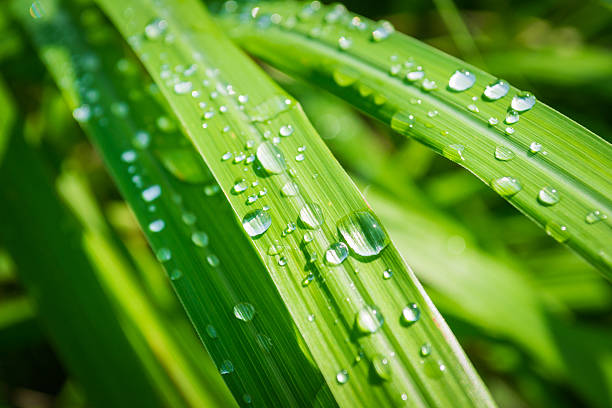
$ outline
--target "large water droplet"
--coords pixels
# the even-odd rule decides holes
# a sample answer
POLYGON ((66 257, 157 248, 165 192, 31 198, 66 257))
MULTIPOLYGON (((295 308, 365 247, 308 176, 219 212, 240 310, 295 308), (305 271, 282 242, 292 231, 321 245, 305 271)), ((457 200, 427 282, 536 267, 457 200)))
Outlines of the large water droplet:
POLYGON ((505 123, 508 124, 512 124, 517 123, 520 119, 519 113, 515 110, 509 110, 507 113, 505 120, 505 123))
POLYGON ((283 172, 286 168, 286 164, 285 159, 282 153, 275 145, 268 141, 264 141, 258 146, 256 154, 257 158, 264 169, 268 172, 272 174, 278 174, 283 172))
POLYGON ((508 161, 514 158, 515 157, 515 153, 511 150, 508 148, 504 146, 497 146, 495 152, 495 158, 501 161, 508 161))
POLYGON ((556 189, 549 186, 546 186, 541 189, 538 194, 538 199, 539 203, 546 206, 550 206, 554 205, 559 202, 560 198, 559 194, 556 189))
POLYGON ((449 88, 455 91, 460 92, 464 91, 471 88, 474 84, 476 80, 476 76, 470 71, 463 69, 455 71, 449 80, 449 88))
POLYGON ((299 190, 298 186, 295 182, 289 181, 283 186, 281 190, 281 194, 288 197, 295 196, 298 194, 299 190))
POLYGON ((163 220, 159 219, 151 222, 148 227, 151 232, 158 232, 162 231, 165 227, 165 223, 163 220))
POLYGON ((380 378, 384 380, 388 380, 391 376, 391 367, 389 359, 383 355, 378 354, 372 360, 372 365, 376 373, 380 378))
POLYGON ((519 112, 523 112, 531 109, 535 105, 536 101, 535 96, 528 92, 522 92, 513 97, 511 104, 511 108, 519 112))
POLYGON ((252 237, 256 237, 261 235, 266 232, 271 225, 271 218, 268 212, 261 210, 256 210, 249 213, 244 217, 242 222, 244 228, 248 235, 252 237))
POLYGON ((206 247, 208 244, 209 240, 208 236, 205 232, 201 231, 196 231, 192 233, 191 238, 192 241, 196 246, 201 247, 206 247))
POLYGON ((546 233, 558 242, 562 243, 566 242, 569 238, 569 233, 567 227, 554 221, 549 221, 545 226, 546 233))
POLYGON ((143 190, 141 194, 144 201, 149 202, 150 202, 158 198, 161 194, 161 187, 158 185, 153 185, 143 190))
POLYGON ((420 317, 420 310, 415 303, 411 303, 402 309, 401 316, 401 320, 404 325, 411 325, 418 321, 420 317))
POLYGON ((353 251, 358 255, 366 257, 375 256, 379 254, 388 245, 389 241, 387 234, 375 216, 370 211, 360 211, 352 213, 338 221, 337 227, 344 240, 353 251))
POLYGON ((518 193, 522 188, 522 187, 519 181, 509 176, 505 176, 500 178, 494 179, 490 182, 491 187, 495 192, 504 197, 510 197, 518 193))
POLYGON ((348 370, 340 370, 336 375, 336 380, 340 385, 347 383, 349 379, 349 375, 347 371, 348 370))
POLYGON ((299 217, 301 222, 307 227, 312 229, 316 229, 320 227, 323 223, 324 219, 322 211, 319 205, 312 203, 305 203, 303 207, 300 210, 299 217))
POLYGON ((250 322, 253 318, 255 314, 255 309, 253 305, 246 302, 236 304, 233 308, 233 313, 236 318, 245 322, 250 322))
POLYGON ((338 242, 332 244, 326 252, 325 258, 328 263, 332 265, 338 265, 342 263, 346 259, 348 255, 348 247, 342 242, 338 242))
POLYGON ((355 323, 358 330, 363 333, 374 333, 383 325, 384 319, 381 313, 375 307, 371 306, 366 306, 358 312, 355 319, 355 323))
POLYGON ((500 79, 495 82, 491 84, 486 87, 483 93, 486 100, 493 101, 498 100, 505 96, 509 91, 510 87, 508 83, 500 79))

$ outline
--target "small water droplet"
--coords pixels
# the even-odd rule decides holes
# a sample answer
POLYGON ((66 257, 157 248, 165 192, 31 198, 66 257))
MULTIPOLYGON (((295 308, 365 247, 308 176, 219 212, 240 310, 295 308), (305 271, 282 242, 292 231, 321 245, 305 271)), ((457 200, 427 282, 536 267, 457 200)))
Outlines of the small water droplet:
POLYGON ((503 80, 499 79, 486 87, 483 93, 486 100, 493 101, 498 100, 505 96, 509 91, 510 87, 508 83, 503 80))
POLYGON ((178 269, 173 269, 169 274, 169 276, 172 281, 176 281, 180 279, 183 275, 182 271, 178 269))
POLYGON ((234 371, 234 367, 231 361, 229 360, 224 360, 222 364, 221 363, 220 372, 223 376, 224 375, 232 373, 234 371))
POLYGON ((74 109, 72 113, 74 119, 78 122, 82 123, 87 122, 90 118, 92 113, 91 110, 90 106, 86 104, 84 104, 74 109))
POLYGON ((289 181, 283 186, 281 190, 281 194, 288 197, 295 196, 299 193, 299 189, 297 184, 291 181, 289 181))
POLYGON ((284 137, 290 136, 294 131, 294 129, 292 125, 284 125, 280 128, 279 133, 280 135, 284 137))
POLYGON ((162 19, 157 18, 153 20, 148 24, 146 26, 144 32, 147 39, 151 40, 155 40, 159 38, 164 34, 167 29, 168 25, 167 21, 162 19))
POLYGON ((163 220, 159 219, 151 222, 148 227, 151 232, 159 232, 163 230, 165 226, 165 222, 163 220))
POLYGON ((314 279, 314 275, 311 273, 310 272, 302 281, 302 285, 303 287, 307 287, 314 279))
POLYGON ((218 336, 217 332, 214 326, 210 324, 209 323, 206 327, 206 331, 209 337, 213 339, 217 338, 218 336))
POLYGON ((426 357, 430 355, 431 353, 431 345, 428 343, 424 343, 420 348, 419 353, 422 357, 426 357))
POLYGON ((553 221, 546 222, 545 229, 546 233, 558 242, 563 243, 569 240, 569 233, 567 228, 565 225, 559 224, 553 221))
POLYGON ((450 78, 448 86, 452 90, 457 92, 461 92, 471 88, 474 84, 476 80, 475 74, 470 71, 463 69, 454 72, 450 78))
POLYGON ((336 375, 336 380, 340 385, 347 383, 349 379, 349 375, 347 371, 348 370, 340 370, 336 375))
POLYGON ((442 152, 443 156, 455 162, 459 162, 465 160, 463 153, 465 149, 465 146, 458 144, 452 144, 444 147, 442 152))
POLYGON ((283 256, 281 256, 278 260, 278 265, 281 266, 285 266, 287 263, 287 258, 283 256))
POLYGON ((395 30, 393 26, 390 22, 385 20, 380 20, 372 32, 372 40, 376 42, 382 41, 388 38, 395 30))
POLYGON ((383 279, 387 280, 392 278, 393 275, 393 271, 391 269, 387 269, 383 271, 383 279))
POLYGON ((387 234, 375 216, 369 211, 358 211, 350 214, 338 221, 337 227, 344 240, 348 245, 357 255, 365 257, 376 256, 388 245, 389 241, 387 234))
POLYGON ((516 194, 522 190, 522 186, 517 180, 513 178, 508 176, 504 176, 504 177, 493 179, 490 184, 493 190, 497 193, 503 197, 510 197, 516 194))
POLYGON ((303 207, 300 210, 299 216, 300 220, 307 228, 316 229, 320 227, 323 223, 324 219, 322 211, 319 205, 315 203, 305 203, 303 207))
POLYGON ((536 100, 535 96, 528 92, 521 92, 513 97, 511 104, 511 108, 519 112, 529 111, 535 104, 536 100))
POLYGON ((389 359, 383 355, 378 354, 372 360, 372 365, 376 373, 380 378, 384 380, 388 380, 391 376, 391 367, 389 359))
POLYGON ((338 39, 338 45, 340 49, 345 50, 349 49, 352 45, 352 39, 351 39, 348 37, 344 36, 340 36, 338 39))
POLYGON ((179 95, 183 95, 188 93, 192 91, 193 86, 191 82, 189 81, 180 81, 174 85, 174 92, 179 95))
POLYGON ((509 110, 504 120, 506 124, 513 124, 518 122, 520 118, 520 117, 519 113, 515 110, 509 110))
POLYGON ((332 75, 335 82, 338 86, 343 87, 347 87, 355 83, 359 79, 359 74, 351 69, 344 66, 341 66, 333 71, 332 75))
POLYGON ((401 134, 407 134, 410 129, 414 126, 415 120, 414 116, 407 112, 399 111, 393 115, 391 121, 391 125, 392 129, 401 134))
POLYGON ((137 157, 136 152, 132 150, 126 150, 128 151, 124 151, 121 156, 121 160, 126 163, 131 163, 135 161, 137 157))
POLYGON ((29 10, 30 16, 34 19, 39 19, 45 16, 45 11, 42 5, 39 1, 35 1, 31 3, 29 10))
POLYGON ((158 185, 153 185, 147 188, 148 189, 143 190, 141 194, 144 201, 149 202, 150 202, 156 199, 161 195, 162 191, 160 186, 158 185))
POLYGON ((498 119, 494 117, 490 117, 488 120, 488 122, 490 126, 494 126, 498 124, 499 122, 499 120, 498 119))
POLYGON ((219 192, 220 191, 220 187, 216 184, 212 184, 204 187, 204 194, 207 196, 213 196, 219 192))
POLYGON ((206 247, 208 244, 209 240, 208 236, 205 232, 201 231, 196 231, 192 233, 191 238, 192 241, 196 246, 201 247, 206 247))
POLYGON ((586 223, 591 224, 593 224, 601 221, 607 219, 607 216, 599 211, 600 210, 595 210, 588 213, 585 218, 586 223))
POLYGON ((366 306, 357 313, 355 320, 355 323, 358 330, 363 333, 374 333, 384 324, 384 319, 382 315, 378 310, 378 309, 372 306, 366 306))
POLYGON ((253 237, 257 237, 261 235, 266 232, 271 225, 271 218, 268 212, 261 210, 256 210, 247 214, 243 219, 242 223, 245 230, 249 236, 253 237))
POLYGON ((469 104, 467 107, 468 110, 475 113, 479 113, 479 108, 474 104, 469 104))
POLYGON ((338 265, 342 263, 346 259, 348 255, 348 247, 342 242, 337 242, 332 244, 326 252, 325 258, 328 263, 332 265, 338 265))
POLYGON ((268 141, 264 141, 258 146, 256 154, 257 158, 264 169, 268 172, 272 174, 278 174, 283 172, 286 168, 286 163, 283 155, 281 151, 273 144, 268 141))
POLYGON ((424 78, 425 74, 421 67, 417 67, 417 69, 413 71, 408 72, 406 75, 406 79, 410 82, 415 82, 424 78))
POLYGON ((550 206, 554 205, 559 202, 560 198, 559 194, 555 188, 548 186, 541 188, 538 194, 538 199, 539 203, 546 206, 550 206))
POLYGON ((236 180, 232 188, 233 192, 237 194, 239 194, 245 191, 249 186, 248 182, 244 179, 240 179, 236 180))
POLYGON ((513 127, 508 126, 507 128, 506 126, 505 132, 507 135, 511 135, 514 134, 515 130, 513 127))
POLYGON ((255 122, 263 122, 275 118, 280 114, 289 110, 293 104, 292 100, 282 95, 278 95, 270 98, 258 105, 250 109, 249 112, 251 120, 255 122))
POLYGON ((245 322, 250 322, 254 317, 255 313, 255 309, 252 304, 245 302, 236 304, 233 308, 233 313, 236 318, 245 322))
POLYGON ((536 153, 541 151, 542 147, 542 146, 540 143, 536 142, 532 142, 530 145, 529 149, 531 153, 536 153))
POLYGON ((156 253, 156 255, 157 259, 161 262, 165 262, 171 259, 171 251, 167 248, 160 248, 156 253))
POLYGON ((426 78, 422 80, 421 86, 424 91, 431 91, 437 89, 437 85, 435 81, 427 78, 426 78))
POLYGON ((504 146, 497 146, 495 152, 495 158, 501 161, 507 161, 511 160, 515 157, 515 153, 510 149, 504 146))

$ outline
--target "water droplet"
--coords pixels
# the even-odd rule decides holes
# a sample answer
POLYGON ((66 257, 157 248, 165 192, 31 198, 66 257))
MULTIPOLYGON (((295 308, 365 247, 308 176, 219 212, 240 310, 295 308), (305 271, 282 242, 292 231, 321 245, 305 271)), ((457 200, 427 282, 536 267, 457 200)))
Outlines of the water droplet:
POLYGON ((326 252, 325 258, 328 263, 332 265, 338 265, 342 263, 346 259, 348 255, 348 247, 342 242, 338 242, 332 244, 326 252))
POLYGON ((289 181, 283 186, 281 190, 281 194, 288 197, 292 196, 296 196, 299 192, 299 189, 297 184, 291 181, 289 181))
POLYGON ((486 87, 483 93, 484 96, 487 100, 492 101, 498 100, 505 96, 509 91, 510 87, 508 83, 504 80, 498 79, 497 81, 491 84, 486 87))
POLYGON ((467 107, 468 110, 475 113, 479 113, 479 108, 474 104, 469 104, 467 107))
POLYGON ((160 248, 156 253, 156 255, 157 259, 161 262, 163 262, 167 261, 171 259, 171 251, 167 248, 160 248))
POLYGON ((72 113, 73 117, 76 121, 81 123, 86 122, 90 119, 91 115, 91 109, 89 105, 85 104, 74 109, 72 113))
POLYGON ((452 90, 457 92, 461 92, 471 88, 474 84, 476 80, 475 74, 470 71, 463 69, 454 72, 450 78, 448 86, 452 90))
POLYGON ((507 128, 506 126, 505 132, 507 135, 511 135, 514 134, 515 130, 513 127, 508 126, 507 128))
POLYGON ((222 364, 221 363, 220 372, 223 376, 224 375, 232 373, 234 371, 234 367, 231 361, 229 360, 224 360, 222 364))
POLYGON ((271 218, 268 212, 261 210, 256 210, 247 214, 243 219, 242 223, 244 228, 248 235, 252 237, 256 237, 261 235, 266 232, 271 225, 271 218))
POLYGON ((309 322, 314 322, 315 318, 315 315, 313 314, 309 314, 307 318, 309 322))
POLYGON ((436 110, 431 110, 433 111, 429 111, 427 114, 428 117, 432 118, 438 115, 440 113, 436 110))
POLYGON ((300 220, 307 228, 316 229, 320 227, 323 223, 324 219, 322 211, 319 205, 315 203, 305 203, 303 207, 300 210, 299 216, 300 220))
POLYGON ((253 318, 255 314, 255 309, 253 305, 246 302, 236 304, 233 308, 233 313, 236 318, 245 322, 250 322, 253 318))
POLYGON ((212 184, 204 187, 204 192, 206 196, 213 196, 219 192, 220 191, 220 187, 216 184, 212 184))
POLYGON ((440 378, 446 369, 446 366, 440 361, 431 360, 427 359, 429 360, 425 360, 424 366, 424 370, 426 375, 431 378, 440 378))
POLYGON ((206 327, 206 331, 209 337, 213 339, 217 338, 218 336, 217 332, 214 326, 210 324, 209 323, 206 327))
POLYGON ((420 310, 415 303, 411 303, 402 309, 401 316, 401 320, 404 325, 411 325, 418 321, 420 317, 420 310))
POLYGON ((300 153, 296 155, 295 158, 296 161, 300 162, 305 160, 305 155, 302 153, 300 153))
POLYGON ((294 131, 292 125, 285 125, 280 128, 279 133, 282 136, 286 137, 291 135, 294 131))
POLYGON ((151 222, 148 227, 151 232, 159 232, 163 230, 165 226, 165 222, 163 220, 159 219, 151 222))
POLYGON ((535 104, 536 100, 535 96, 528 92, 521 92, 513 97, 511 104, 511 108, 519 112, 529 111, 535 104))
POLYGON ((387 269, 383 271, 383 279, 387 280, 392 278, 393 275, 393 271, 391 269, 387 269))
POLYGON ((180 279, 183 275, 182 271, 178 269, 174 269, 174 270, 170 272, 169 276, 172 281, 176 281, 180 279))
POLYGON ((391 125, 392 129, 401 134, 407 134, 409 130, 414 126, 415 120, 414 116, 407 112, 398 111, 398 112, 394 114, 391 120, 391 125))
POLYGON ((375 307, 371 306, 366 306, 358 312, 355 319, 356 328, 363 333, 374 333, 384 324, 384 319, 381 313, 375 307))
POLYGON ((494 191, 503 197, 510 197, 516 194, 521 191, 522 187, 520 183, 515 179, 508 176, 503 177, 494 179, 489 183, 494 191))
POLYGON ((514 158, 515 157, 515 153, 510 149, 504 146, 497 146, 495 152, 495 158, 501 161, 508 161, 514 158))
POLYGON ((559 202, 560 198, 557 190, 549 186, 546 186, 541 189, 538 194, 538 199, 539 203, 546 206, 550 206, 554 205, 559 202))
POLYGON ((312 233, 309 231, 308 231, 304 233, 303 239, 305 243, 310 243, 313 239, 314 238, 312 233))
POLYGON ((347 383, 349 379, 349 375, 347 371, 348 370, 340 370, 336 375, 336 380, 340 385, 347 383))
POLYGON ((140 149, 145 149, 149 146, 150 142, 150 134, 144 131, 137 131, 135 134, 132 142, 134 146, 140 149))
POLYGON ((421 86, 424 91, 431 91, 437 89, 437 85, 436 82, 427 78, 425 78, 422 82, 421 86))
POLYGON ((558 242, 563 243, 569 240, 569 233, 567 227, 564 225, 559 224, 553 221, 549 221, 545 226, 546 233, 558 242))
POLYGON ((150 202, 158 198, 161 194, 162 193, 161 188, 159 185, 153 185, 142 191, 142 197, 144 201, 149 202, 150 202))
POLYGON ((380 378, 384 380, 388 380, 391 376, 391 367, 390 362, 388 358, 380 354, 375 356, 372 360, 372 365, 376 373, 380 378))
POLYGON ((540 143, 536 142, 532 142, 530 145, 529 149, 531 153, 536 153, 540 151, 541 151, 542 146, 540 143))
POLYGON ((352 44, 352 40, 350 38, 343 36, 342 36, 338 38, 338 45, 340 49, 345 50, 349 49, 350 48, 352 44))
POLYGON ((366 257, 375 256, 379 254, 388 245, 389 241, 388 236, 375 216, 370 211, 360 211, 352 213, 338 221, 337 227, 344 240, 353 251, 358 255, 366 257))
POLYGON ((233 192, 237 194, 239 194, 245 191, 249 186, 248 182, 244 179, 237 179, 232 188, 233 192))
POLYGON ((504 120, 506 124, 513 124, 518 122, 520 118, 519 113, 515 110, 509 110, 504 120))
POLYGON ((147 39, 151 40, 155 40, 159 38, 164 34, 167 29, 168 25, 167 21, 162 19, 155 19, 145 26, 145 35, 147 39))
POLYGON ((463 153, 465 149, 465 146, 458 144, 452 144, 444 147, 442 152, 443 156, 455 162, 459 162, 465 160, 463 153))
POLYGON ((191 238, 192 241, 196 246, 201 247, 206 247, 208 244, 209 240, 208 236, 205 232, 201 231, 196 231, 192 233, 191 238))
POLYGON ((415 82, 424 78, 425 74, 425 72, 418 68, 421 68, 417 66, 417 70, 411 71, 406 74, 406 79, 411 82, 415 82))
POLYGON ((593 224, 601 221, 607 219, 607 216, 599 211, 600 210, 595 210, 590 212, 586 215, 585 220, 588 224, 593 224))
POLYGON ((420 348, 419 353, 422 357, 426 357, 430 355, 431 353, 431 345, 428 343, 424 343, 420 348))
POLYGON ((258 105, 250 109, 249 112, 251 120, 255 122, 263 122, 275 118, 280 114, 289 110, 293 104, 292 100, 282 95, 278 95, 270 98, 258 105))
POLYGON ((283 155, 281 151, 273 144, 268 141, 264 141, 258 146, 256 154, 257 158, 264 169, 268 172, 272 174, 278 174, 283 172, 286 168, 286 163, 283 155))
POLYGON ((488 122, 490 126, 494 126, 498 124, 499 122, 499 120, 498 119, 494 117, 490 117, 488 120, 488 122))
POLYGON ((307 287, 314 279, 314 275, 311 273, 310 272, 302 281, 302 285, 303 287, 307 287))
POLYGON ((358 80, 359 76, 357 72, 349 68, 343 66, 334 70, 332 74, 334 80, 337 85, 341 87, 347 87, 353 84, 358 80))
POLYGON ((39 19, 45 16, 45 11, 39 1, 34 1, 33 3, 32 1, 30 8, 29 7, 29 12, 32 18, 37 19, 39 19))
POLYGON ((128 151, 124 151, 121 156, 121 160, 127 163, 131 163, 135 161, 137 156, 135 151, 131 150, 126 150, 128 151))
POLYGON ((376 42, 382 41, 388 38, 395 30, 392 24, 385 20, 380 20, 372 32, 372 40, 376 42))

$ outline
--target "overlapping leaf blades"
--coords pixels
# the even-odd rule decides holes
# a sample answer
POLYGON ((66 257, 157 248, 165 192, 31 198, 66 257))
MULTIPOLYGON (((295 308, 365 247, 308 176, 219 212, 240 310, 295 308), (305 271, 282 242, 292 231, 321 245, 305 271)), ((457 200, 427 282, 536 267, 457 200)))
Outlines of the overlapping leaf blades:
POLYGON ((612 149, 607 142, 539 101, 519 119, 506 118, 511 112, 511 100, 521 92, 511 86, 506 95, 493 102, 483 94, 485 89, 496 82, 495 77, 402 34, 393 32, 388 23, 377 23, 349 12, 341 5, 323 7, 318 3, 264 3, 237 9, 235 3, 227 2, 220 15, 229 34, 246 49, 276 67, 326 87, 364 111, 390 125, 398 132, 416 139, 472 172, 546 230, 553 238, 568 245, 598 267, 609 279, 612 275, 612 258, 609 247, 612 236, 609 216, 612 212, 612 149), (448 85, 450 76, 463 69, 470 72, 476 81, 465 90, 455 90, 448 85))
MULTIPOLYGON (((156 152, 125 137, 136 135, 139 129, 116 98, 112 86, 86 57, 90 52, 66 42, 55 43, 51 32, 37 36, 44 58, 55 73, 84 128, 90 133, 171 277, 178 292, 197 329, 216 358, 232 355, 236 359, 218 362, 236 396, 247 392, 244 402, 265 403, 311 404, 313 399, 329 402, 326 391, 329 386, 338 404, 348 406, 383 403, 425 405, 494 405, 447 327, 391 244, 377 258, 364 260, 352 257, 333 269, 322 261, 329 245, 339 240, 335 222, 354 211, 368 211, 357 190, 323 145, 297 105, 227 41, 196 2, 171 3, 140 1, 129 2, 99 1, 138 54, 219 183, 224 195, 207 198, 201 186, 206 177, 192 167, 181 167, 183 157, 193 157, 187 146, 178 141, 179 151, 162 146, 167 136, 151 138, 160 144, 156 152), (241 218, 256 209, 271 215, 272 224, 265 234, 251 241, 239 226, 241 218), (369 305, 376 305, 387 321, 372 334, 356 333, 355 317, 369 305), (268 162, 269 156, 252 156, 260 145, 279 147, 289 165, 274 175, 262 174, 280 161, 268 162), (413 301, 421 308, 421 320, 408 328, 401 324, 401 310, 413 301), (115 107, 116 113, 95 116, 97 102, 85 99, 91 89, 99 91, 101 103, 115 107), (298 219, 306 204, 319 203, 324 219, 320 222, 314 210, 298 219), (280 189, 291 181, 300 189, 294 197, 282 197, 280 189), (307 366, 310 353, 327 384, 307 366), (68 51, 71 57, 57 65, 53 57, 68 51), (394 278, 383 280, 383 270, 393 268, 394 278), (205 245, 196 234, 205 230, 209 239, 205 245), (295 350, 303 337, 308 351, 295 350), (192 214, 197 220, 197 231, 190 224, 192 214), (308 229, 308 224, 321 223, 321 228, 308 229), (294 335, 290 320, 294 321, 299 332, 294 335), (75 70, 67 77, 64 64, 75 70), (132 178, 137 175, 143 176, 141 185, 132 178), (93 78, 92 83, 81 83, 84 77, 93 78), (85 87, 75 87, 75 78, 85 87), (227 198, 232 208, 221 204, 227 198), (282 314, 285 306, 291 317, 282 314)), ((172 119, 163 116, 156 121, 161 130, 171 128, 172 119)), ((214 184, 204 191, 214 191, 214 184)))

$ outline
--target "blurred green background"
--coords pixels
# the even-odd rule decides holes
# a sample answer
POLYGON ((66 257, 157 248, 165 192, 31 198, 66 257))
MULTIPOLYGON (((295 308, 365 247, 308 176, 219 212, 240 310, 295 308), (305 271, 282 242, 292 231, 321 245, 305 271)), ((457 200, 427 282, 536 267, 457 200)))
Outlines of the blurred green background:
MULTIPOLYGON (((340 162, 349 170, 450 325, 501 407, 612 407, 612 287, 591 266, 553 240, 470 174, 421 146, 396 135, 332 97, 270 70, 271 74, 297 98, 340 162)), ((608 1, 527 1, 366 0, 344 2, 349 9, 372 18, 388 18, 398 30, 474 64, 526 90, 532 91, 539 99, 612 142, 610 113, 612 88, 612 3, 608 1)), ((136 285, 166 319, 185 322, 184 316, 136 224, 97 155, 82 134, 20 27, 11 20, 6 3, 0 3, 0 71, 8 93, 22 116, 18 129, 44 159, 45 171, 59 177, 56 182, 75 213, 97 214, 109 228, 103 235, 111 242, 120 242, 118 251, 132 263, 136 285)), ((37 319, 37 311, 17 278, 20 268, 5 243, 0 242, 0 407, 88 407, 77 379, 70 376, 37 319)), ((0 143, 0 161, 2 157, 5 143, 0 143)), ((194 336, 187 328, 184 336, 194 336)))

